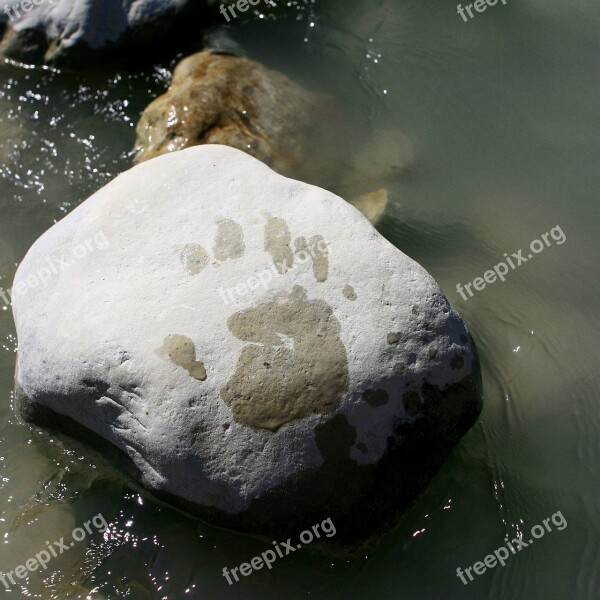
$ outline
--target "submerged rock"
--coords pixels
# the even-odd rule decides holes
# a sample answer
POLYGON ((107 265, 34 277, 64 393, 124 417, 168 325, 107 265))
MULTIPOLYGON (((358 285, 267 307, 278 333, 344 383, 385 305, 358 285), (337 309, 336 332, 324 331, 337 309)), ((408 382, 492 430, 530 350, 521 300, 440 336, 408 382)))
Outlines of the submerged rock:
POLYGON ((373 180, 380 183, 401 176, 415 163, 415 151, 413 143, 409 137, 400 130, 390 130, 378 129, 373 131, 370 138, 352 158, 352 165, 351 176, 358 180, 366 181, 373 180))
POLYGON ((459 440, 475 422, 481 407, 480 373, 475 350, 466 327, 428 272, 385 240, 354 207, 328 191, 280 176, 247 154, 225 146, 205 145, 162 156, 125 172, 54 226, 34 244, 18 269, 13 290, 13 307, 18 337, 17 398, 25 420, 53 427, 94 443, 157 495, 218 525, 283 539, 329 517, 334 521, 339 542, 364 539, 392 525, 425 488, 459 440), (47 269, 60 256, 60 268, 47 269), (43 273, 43 285, 32 284, 43 273))
POLYGON ((177 30, 179 37, 187 31, 186 26, 196 21, 195 29, 211 20, 211 0, 28 0, 20 2, 13 0, 0 0, 0 32, 3 36, 0 45, 0 52, 6 56, 27 62, 61 64, 80 64, 94 61, 107 56, 121 60, 134 58, 130 54, 143 56, 156 51, 177 30))
POLYGON ((364 194, 349 201, 352 205, 363 213, 372 224, 377 224, 382 218, 389 203, 388 193, 386 189, 383 188, 366 194, 364 194))

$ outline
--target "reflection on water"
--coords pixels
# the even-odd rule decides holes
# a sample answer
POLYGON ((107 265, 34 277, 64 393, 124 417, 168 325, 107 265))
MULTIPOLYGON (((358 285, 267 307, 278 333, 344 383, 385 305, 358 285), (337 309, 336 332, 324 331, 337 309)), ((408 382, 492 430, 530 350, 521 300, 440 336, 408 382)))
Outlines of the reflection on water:
MULTIPOLYGON (((84 446, 20 424, 13 413, 11 392, 16 343, 10 311, 0 302, 0 571, 8 572, 101 511, 110 524, 109 532, 93 534, 15 587, 31 598, 303 598, 464 598, 597 598, 600 587, 596 567, 600 536, 598 415, 599 270, 597 258, 600 120, 598 116, 599 8, 587 1, 509 2, 464 24, 449 3, 381 0, 347 3, 340 0, 287 11, 280 18, 246 19, 219 33, 250 56, 314 89, 341 97, 355 126, 356 165, 338 191, 348 194, 357 181, 370 181, 363 191, 387 186, 392 203, 380 227, 382 233, 434 275, 473 331, 484 366, 485 408, 481 419, 398 528, 375 547, 350 555, 327 556, 307 550, 230 588, 221 574, 224 566, 238 565, 264 550, 264 542, 205 526, 158 503, 84 446), (560 509, 569 527, 477 579, 465 591, 455 569, 472 565, 511 538, 560 509), (471 280, 557 224, 566 233, 567 243, 549 249, 465 302, 456 292, 456 284, 471 280)), ((8 290, 18 263, 34 240, 51 225, 130 164, 138 112, 168 85, 169 64, 138 74, 109 72, 69 73, 6 62, 0 68, 0 284, 8 290)))

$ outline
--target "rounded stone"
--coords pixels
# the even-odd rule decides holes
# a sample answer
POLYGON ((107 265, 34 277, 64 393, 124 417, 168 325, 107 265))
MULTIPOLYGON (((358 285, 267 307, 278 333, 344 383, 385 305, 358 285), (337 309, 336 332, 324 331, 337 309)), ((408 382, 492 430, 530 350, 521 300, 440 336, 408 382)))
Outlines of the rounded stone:
POLYGON ((283 177, 243 152, 225 146, 204 145, 154 158, 119 176, 45 233, 32 247, 18 269, 13 290, 13 307, 18 337, 17 395, 23 418, 83 438, 120 463, 156 495, 221 526, 284 539, 330 517, 336 525, 336 542, 364 539, 392 525, 425 488, 459 440, 476 420, 481 408, 480 376, 476 353, 467 328, 428 272, 382 237, 358 210, 328 191, 283 177), (33 288, 25 283, 32 274, 44 283, 33 288), (78 245, 87 249, 84 257, 72 254, 78 245), (131 204, 145 206, 145 211, 131 211, 131 204))

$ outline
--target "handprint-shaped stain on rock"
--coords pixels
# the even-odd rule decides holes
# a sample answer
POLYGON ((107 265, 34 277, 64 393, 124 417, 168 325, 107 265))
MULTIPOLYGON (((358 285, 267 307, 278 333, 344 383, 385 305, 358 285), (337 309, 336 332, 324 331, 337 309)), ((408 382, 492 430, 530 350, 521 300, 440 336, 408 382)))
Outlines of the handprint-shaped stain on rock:
MULTIPOLYGON (((243 256, 245 250, 245 246, 243 232, 241 226, 231 219, 222 219, 217 222, 218 231, 213 250, 214 256, 216 261, 215 266, 224 261, 237 259, 243 256)), ((186 273, 192 276, 197 275, 204 270, 211 260, 209 255, 203 247, 195 242, 184 246, 180 252, 180 261, 186 273)))
POLYGON ((175 364, 183 368, 188 372, 190 376, 201 381, 206 381, 207 375, 204 363, 196 360, 196 348, 194 342, 185 336, 174 334, 166 337, 164 341, 163 346, 156 351, 159 356, 170 359, 175 364))
POLYGON ((270 254, 277 269, 280 274, 284 274, 293 266, 294 256, 290 245, 291 239, 291 234, 285 220, 280 218, 275 217, 270 219, 265 226, 265 251, 270 254))
POLYGON ((203 247, 198 244, 188 244, 181 250, 180 256, 181 264, 188 275, 197 275, 209 264, 210 259, 203 247))
POLYGON ((242 228, 238 223, 230 219, 222 219, 217 222, 218 230, 217 238, 215 242, 214 253, 216 260, 221 261, 225 261, 231 259, 236 259, 242 257, 245 249, 244 238, 242 228))
POLYGON ((305 417, 312 413, 330 413, 338 407, 341 398, 348 385, 348 360, 346 350, 340 338, 341 327, 330 306, 323 299, 308 300, 306 289, 296 285, 291 292, 280 294, 277 299, 233 314, 227 323, 230 330, 238 339, 251 343, 243 349, 233 376, 221 392, 221 397, 232 409, 237 420, 251 427, 276 430, 288 422, 305 417))
POLYGON ((286 220, 273 216, 265 226, 265 251, 269 253, 278 272, 284 274, 291 269, 294 263, 294 254, 299 261, 303 263, 312 258, 313 262, 313 272, 316 280, 321 283, 327 280, 329 266, 328 249, 325 239, 320 235, 314 236, 307 241, 304 237, 294 239, 295 254, 291 246, 292 236, 286 220))
POLYGON ((307 241, 305 238, 301 237, 295 240, 296 252, 297 257, 302 253, 305 257, 309 255, 313 257, 313 272, 316 280, 321 283, 327 280, 329 265, 327 247, 324 238, 319 235, 311 238, 307 241))

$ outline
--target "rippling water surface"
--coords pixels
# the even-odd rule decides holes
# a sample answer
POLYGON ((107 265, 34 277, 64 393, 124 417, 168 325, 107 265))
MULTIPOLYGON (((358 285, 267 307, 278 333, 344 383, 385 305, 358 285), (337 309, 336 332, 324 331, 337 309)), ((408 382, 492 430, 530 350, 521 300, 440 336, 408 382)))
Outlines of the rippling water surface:
MULTIPOLYGON (((264 18, 248 18, 218 32, 245 53, 315 89, 338 95, 354 121, 353 147, 365 150, 356 171, 388 188, 392 203, 379 231, 434 275, 473 331, 484 367, 485 407, 480 421, 468 434, 411 512, 378 546, 354 554, 329 556, 304 550, 230 587, 221 575, 222 567, 238 565, 265 550, 263 542, 206 526, 156 502, 86 447, 22 425, 13 413, 12 390, 16 342, 10 310, 0 298, 0 571, 10 571, 99 512, 108 520, 109 532, 92 534, 8 593, 7 597, 176 599, 181 598, 384 598, 597 599, 600 595, 598 557, 600 553, 599 280, 598 248, 600 177, 600 5, 582 0, 507 0, 464 24, 452 2, 407 0, 317 1, 264 18), (560 510, 569 525, 550 533, 465 587, 456 576, 456 567, 468 568, 503 544, 560 510), (558 225, 567 237, 563 244, 555 243, 466 301, 455 291, 512 254, 558 225)), ((129 165, 139 112, 168 85, 171 63, 135 73, 118 70, 75 73, 6 62, 0 64, 0 287, 9 289, 19 261, 40 234, 129 165)))

